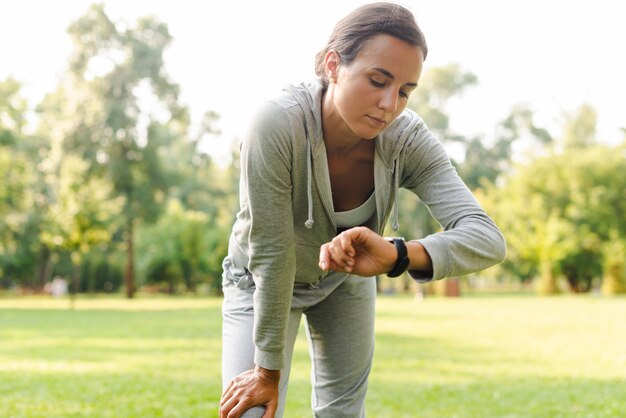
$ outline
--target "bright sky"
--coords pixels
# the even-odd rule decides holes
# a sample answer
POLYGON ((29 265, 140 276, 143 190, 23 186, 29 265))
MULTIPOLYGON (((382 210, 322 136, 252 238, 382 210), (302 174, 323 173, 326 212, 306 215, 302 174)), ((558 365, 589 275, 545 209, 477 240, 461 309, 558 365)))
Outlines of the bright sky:
MULTIPOLYGON (((405 0, 399 2, 413 11, 427 39, 430 52, 424 69, 456 62, 479 77, 479 85, 469 91, 449 109, 454 127, 460 134, 492 136, 495 125, 506 116, 514 104, 526 103, 534 110, 540 123, 554 127, 562 123, 564 112, 571 112, 587 101, 597 109, 599 117, 599 139, 615 143, 623 138, 620 127, 626 127, 626 31, 624 6, 614 0, 519 0, 513 1, 465 0, 405 0)), ((167 68, 174 81, 181 85, 183 101, 190 106, 196 124, 205 110, 215 110, 221 115, 222 143, 211 145, 213 154, 220 155, 233 138, 241 136, 245 124, 260 101, 277 95, 285 84, 312 79, 314 55, 325 43, 335 23, 352 9, 370 1, 356 0, 280 0, 246 1, 229 0, 205 2, 150 0, 103 0, 107 13, 115 21, 132 21, 140 16, 155 15, 167 24, 174 39, 167 55, 167 68)), ((23 83, 25 93, 33 106, 55 87, 59 74, 64 71, 71 44, 65 28, 83 14, 91 2, 87 0, 65 0, 61 2, 38 0, 7 1, 0 2, 0 80, 11 74, 23 83)))

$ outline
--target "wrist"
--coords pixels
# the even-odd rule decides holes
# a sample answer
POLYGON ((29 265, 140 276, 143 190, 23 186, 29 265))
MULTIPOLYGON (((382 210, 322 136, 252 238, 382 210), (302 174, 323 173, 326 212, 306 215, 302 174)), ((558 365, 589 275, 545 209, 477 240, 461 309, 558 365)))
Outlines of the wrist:
POLYGON ((257 365, 254 370, 257 375, 264 378, 272 381, 273 382, 278 382, 280 379, 280 370, 273 370, 267 369, 257 365))
POLYGON ((403 274, 408 268, 410 264, 410 261, 406 244, 403 238, 397 237, 388 237, 384 239, 386 239, 389 243, 395 247, 396 256, 395 261, 391 268, 387 270, 387 275, 390 277, 397 277, 403 274))
POLYGON ((416 270, 426 272, 432 272, 433 270, 432 260, 425 248, 420 242, 416 241, 408 241, 406 243, 410 260, 411 260, 408 270, 416 270))

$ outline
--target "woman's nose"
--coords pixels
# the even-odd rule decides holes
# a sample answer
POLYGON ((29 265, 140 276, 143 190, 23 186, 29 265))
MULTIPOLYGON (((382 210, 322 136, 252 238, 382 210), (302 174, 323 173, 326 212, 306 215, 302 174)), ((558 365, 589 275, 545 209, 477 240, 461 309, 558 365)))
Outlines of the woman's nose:
POLYGON ((386 89, 383 93, 379 100, 378 107, 388 113, 393 113, 397 110, 398 106, 398 94, 391 89, 386 89))

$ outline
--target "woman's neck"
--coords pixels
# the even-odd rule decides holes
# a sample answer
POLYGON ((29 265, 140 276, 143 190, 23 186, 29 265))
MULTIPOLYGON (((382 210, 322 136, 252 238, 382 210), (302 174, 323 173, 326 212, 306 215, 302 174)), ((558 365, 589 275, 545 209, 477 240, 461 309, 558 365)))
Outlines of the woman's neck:
POLYGON ((322 121, 323 135, 327 153, 329 155, 339 156, 349 154, 363 143, 363 139, 355 135, 345 122, 334 105, 332 86, 330 86, 322 97, 322 121))

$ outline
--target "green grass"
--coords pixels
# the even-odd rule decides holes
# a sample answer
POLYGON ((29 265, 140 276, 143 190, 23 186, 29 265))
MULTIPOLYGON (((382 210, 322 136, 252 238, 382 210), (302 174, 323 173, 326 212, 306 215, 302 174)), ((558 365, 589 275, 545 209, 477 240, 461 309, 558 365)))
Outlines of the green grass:
MULTIPOLYGON (((449 299, 428 298, 420 303, 406 297, 380 297, 377 309, 377 346, 367 403, 369 417, 624 417, 626 412, 626 299, 566 296, 547 298, 504 296, 449 299)), ((0 298, 0 417, 216 417, 220 391, 220 299, 175 298, 171 299, 78 299, 74 310, 68 310, 68 300, 0 298)), ((309 360, 302 331, 296 345, 286 416, 292 418, 309 417, 309 360)))

